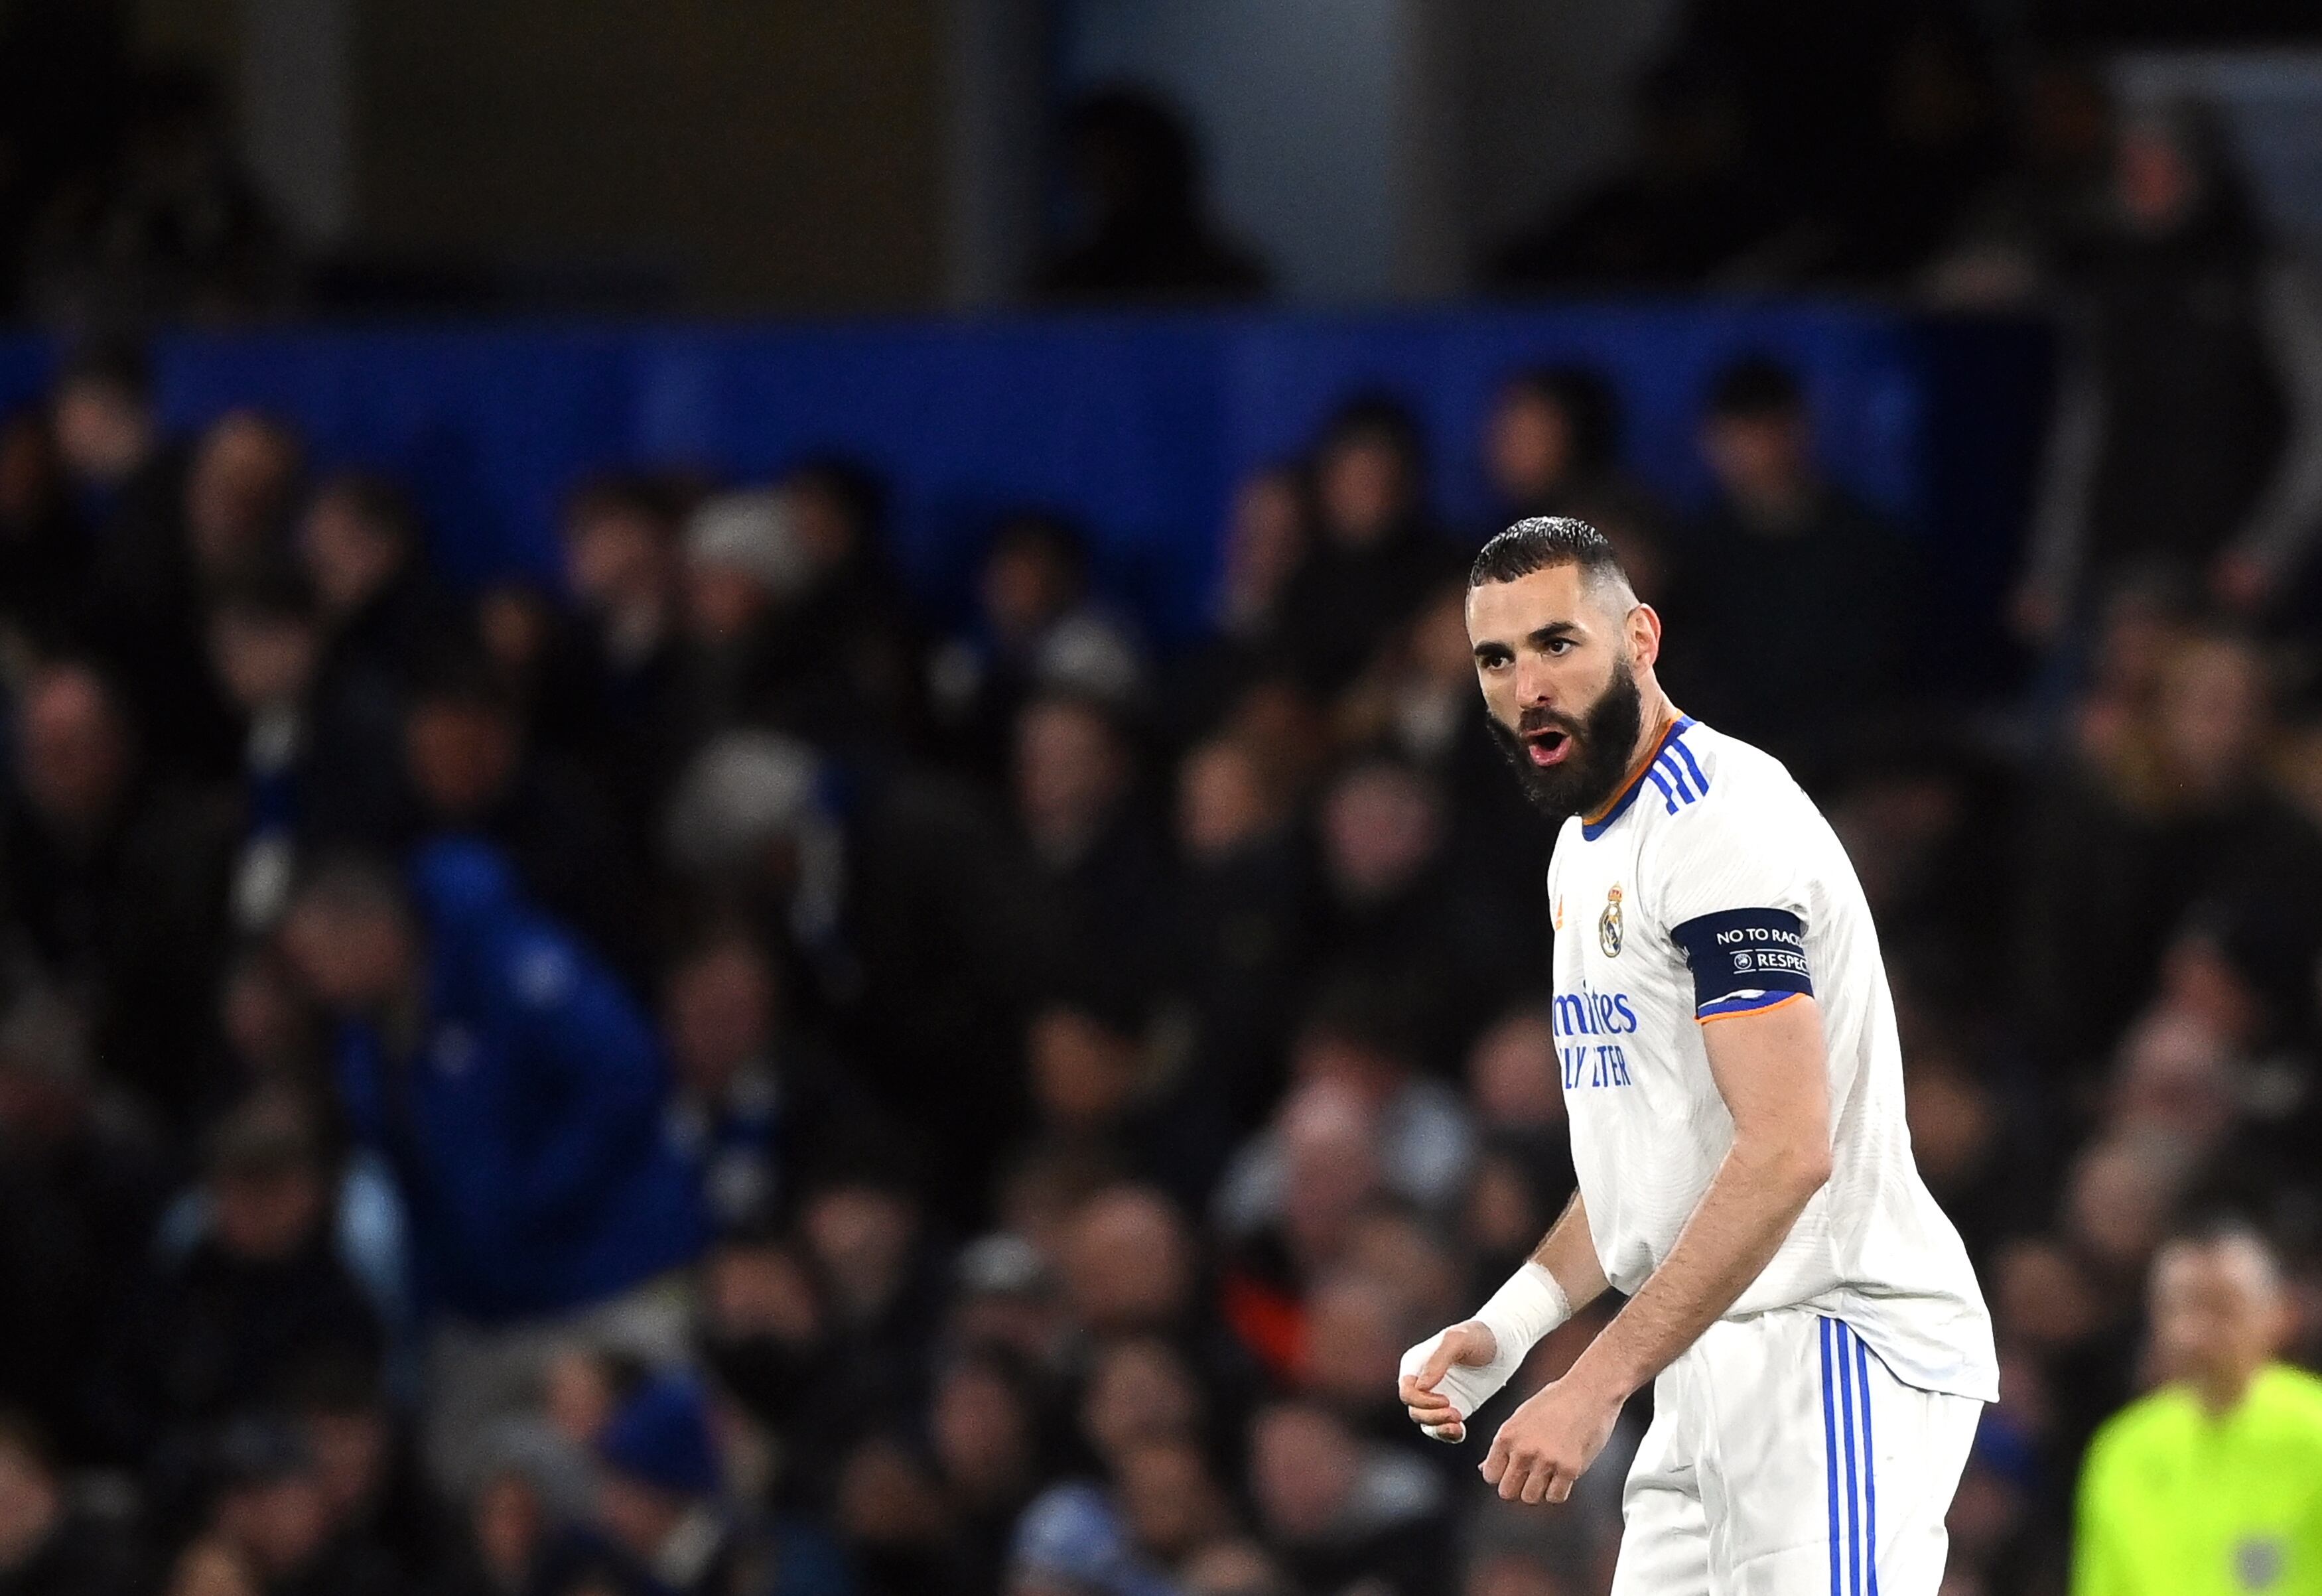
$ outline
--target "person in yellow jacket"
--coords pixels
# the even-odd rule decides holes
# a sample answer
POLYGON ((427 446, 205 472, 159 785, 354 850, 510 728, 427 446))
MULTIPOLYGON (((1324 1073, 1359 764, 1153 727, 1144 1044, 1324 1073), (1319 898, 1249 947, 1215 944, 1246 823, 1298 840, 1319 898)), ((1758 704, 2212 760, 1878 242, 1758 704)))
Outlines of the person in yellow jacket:
POLYGON ((2273 1254, 2255 1234, 2236 1227, 2171 1242, 2156 1257, 2150 1287, 2153 1354, 2165 1384, 2116 1415, 2097 1432, 2080 1480, 2071 1582, 2074 1596, 2322 1596, 2322 1380, 2275 1360, 2290 1327, 2287 1297, 2273 1254))

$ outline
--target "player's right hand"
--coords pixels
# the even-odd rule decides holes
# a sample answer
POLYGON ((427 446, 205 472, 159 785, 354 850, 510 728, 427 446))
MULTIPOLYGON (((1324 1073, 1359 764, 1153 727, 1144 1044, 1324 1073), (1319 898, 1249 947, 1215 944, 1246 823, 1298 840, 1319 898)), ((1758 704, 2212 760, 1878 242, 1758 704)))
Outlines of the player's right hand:
POLYGON ((1431 1438, 1455 1444, 1464 1439, 1466 1419, 1504 1384, 1513 1369, 1501 1367, 1500 1351, 1495 1333, 1480 1321, 1471 1320, 1451 1327, 1407 1350, 1402 1360, 1397 1391, 1412 1419, 1431 1438))

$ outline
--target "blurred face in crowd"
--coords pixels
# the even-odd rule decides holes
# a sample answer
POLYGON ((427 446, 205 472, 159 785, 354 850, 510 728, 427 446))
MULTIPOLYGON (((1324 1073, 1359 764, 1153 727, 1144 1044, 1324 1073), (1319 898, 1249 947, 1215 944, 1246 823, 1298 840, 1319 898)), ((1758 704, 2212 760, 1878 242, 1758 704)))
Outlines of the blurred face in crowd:
POLYGON ((324 610, 334 616, 344 616, 361 608, 398 573, 408 555, 398 530, 379 524, 354 493, 327 490, 315 499, 297 531, 299 552, 324 610))
POLYGON ((1235 739, 1220 738, 1191 751, 1180 769, 1177 834, 1185 856, 1195 862, 1209 863, 1230 857, 1243 846, 1271 831, 1281 817, 1262 770, 1249 751, 1235 739))
POLYGON ((982 576, 981 594, 985 615, 994 633, 1006 643, 1021 643, 1037 636, 1070 609, 1080 597, 1080 576, 1073 561, 1059 546, 1042 535, 1003 535, 988 558, 982 576))
POLYGON ((1032 1021, 1028 1036, 1028 1053, 1034 1095, 1043 1116, 1052 1127, 1071 1133, 1092 1134, 1119 1122, 1133 1107, 1144 1081, 1144 1057, 1138 1040, 1083 1010, 1065 1004, 1044 1008, 1032 1021))
POLYGON ((1102 1458, 1118 1462, 1137 1445, 1158 1441, 1189 1441, 1197 1436, 1202 1418, 1202 1390, 1182 1355, 1158 1336, 1132 1336, 1105 1343, 1092 1362, 1083 1400, 1081 1420, 1085 1437, 1102 1458))
POLYGON ((1433 691, 1466 693, 1474 666, 1466 626, 1464 589, 1450 587, 1440 591, 1413 617, 1409 633, 1410 665, 1416 677, 1433 691))
POLYGON ((532 1562, 545 1528, 545 1517, 537 1491, 520 1472, 504 1469, 489 1479, 478 1491, 469 1511, 470 1525, 480 1557, 499 1590, 522 1590, 529 1577, 532 1562))
POLYGON ((261 1577, 271 1582, 305 1568, 324 1548, 334 1525, 319 1477, 309 1468, 235 1486, 222 1498, 218 1510, 218 1528, 244 1555, 261 1577))
POLYGON ((2156 123, 2133 123, 2120 132, 2116 144, 2116 188, 2122 214, 2135 231, 2154 234, 2170 233, 2192 214, 2202 198, 2201 173, 2180 140, 2156 123))
POLYGON ((30 806, 52 825, 68 830, 100 828, 110 816, 126 789, 130 772, 129 740, 107 690, 94 674, 76 667, 59 665, 39 673, 25 688, 19 707, 19 779, 30 806))
POLYGON ((2289 1303, 2275 1263, 2262 1244, 2249 1236, 2229 1236, 2219 1239, 2175 1243, 2162 1249, 2153 1268, 2150 1308, 2157 1372, 2165 1379, 2189 1382, 2227 1404, 2238 1400, 2249 1379, 2277 1354, 2290 1330, 2289 1303))
POLYGON ((2229 1132, 2239 1112, 2239 1087, 2233 1064, 2217 1035, 2189 1015, 2164 1008, 2141 1019, 2123 1041, 2110 1119, 2116 1129, 2171 1136, 2204 1153, 2218 1145, 2229 1132))
POLYGON ((683 963, 671 977, 667 993, 669 1049, 680 1081, 687 1090, 711 1100, 722 1098, 746 1066, 767 1057, 772 1043, 778 999, 773 973, 763 953, 747 942, 736 940, 716 943, 683 963))
POLYGON ((2173 1139, 2148 1135, 2112 1135, 2085 1150, 2074 1164, 2064 1198, 2067 1223, 2085 1255, 2115 1282, 2133 1279, 2142 1272, 2161 1235, 2183 1181, 2189 1149, 2173 1139))
POLYGON ((795 1345, 809 1344, 821 1334, 822 1316, 814 1284, 802 1259, 791 1247, 771 1243, 735 1243, 718 1247, 711 1254, 703 1272, 702 1309, 708 1331, 717 1339, 733 1341, 766 1337, 795 1345))
POLYGON ((1129 1446, 1117 1461, 1117 1491, 1131 1537, 1149 1555, 1166 1564, 1175 1563, 1228 1530, 1231 1514, 1200 1449, 1186 1440, 1151 1440, 1129 1446))
POLYGON ((1416 490, 1412 464, 1399 441, 1384 431, 1365 428, 1347 433, 1326 444, 1317 466, 1317 486, 1321 514, 1326 535, 1341 547, 1358 550, 1375 545, 1391 534, 1409 512, 1416 490))
MULTIPOLYGON (((1345 1265, 1391 1294, 1398 1320, 1440 1324, 1455 1321, 1467 1306, 1458 1301, 1466 1290, 1459 1249, 1448 1244, 1434 1228, 1411 1214, 1391 1207, 1373 1205, 1358 1215, 1349 1231, 1344 1254, 1345 1265)), ((1517 1245, 1528 1252, 1547 1226, 1537 1218, 1517 1245)))
POLYGON ((1529 800, 1553 820, 1590 812, 1610 799, 1627 773, 1642 737, 1645 687, 1651 684, 1660 636, 1659 620, 1648 606, 1634 604, 1621 583, 1592 579, 1577 563, 1550 566, 1509 582, 1487 582, 1469 589, 1467 601, 1467 631, 1491 728, 1529 800))
POLYGON ((1068 1228, 1061 1263, 1068 1298, 1082 1322, 1101 1333, 1165 1327, 1178 1322, 1192 1299, 1193 1263, 1191 1245, 1183 1219, 1166 1198, 1147 1189, 1120 1186, 1089 1199, 1068 1228))
POLYGON ((1470 1054, 1467 1072, 1470 1095, 1484 1123, 1495 1127, 1549 1128, 1563 1123, 1565 1110, 1552 1026, 1548 1013, 1537 1006, 1528 1006, 1507 1015, 1478 1038, 1470 1054))
POLYGON ((1276 1405, 1261 1412, 1254 1426, 1250 1459, 1252 1493, 1270 1536, 1293 1544, 1322 1539, 1333 1529, 1358 1484, 1361 1464, 1359 1446, 1339 1421, 1320 1407, 1302 1403, 1276 1405))
POLYGON ((542 1409, 551 1429, 580 1449, 587 1450, 605 1430, 620 1401, 617 1373, 610 1361, 600 1349, 582 1344, 562 1347, 551 1356, 542 1373, 542 1409))
POLYGON ((57 449, 47 427, 38 413, 21 413, 0 427, 0 537, 23 537, 34 533, 41 520, 59 506, 64 488, 57 449))
POLYGON ((1306 554, 1309 539, 1304 488, 1295 469, 1283 467, 1262 471, 1244 480, 1237 489, 1227 530, 1222 606, 1228 619, 1250 622, 1270 616, 1284 588, 1306 554))
POLYGON ((1800 516, 1806 508, 1812 488, 1810 433, 1804 411, 1787 407, 1712 415, 1702 433, 1703 451, 1723 494, 1747 524, 1776 531, 1800 516))
POLYGON ((309 891, 294 899, 282 928, 283 951, 317 1001, 334 1013, 359 1014, 373 1010, 400 995, 407 988, 413 960, 412 932, 401 911, 389 902, 368 902, 353 895, 309 891))
POLYGON ((930 1411, 930 1433, 938 1463, 951 1485, 974 1501, 997 1502, 1019 1488, 1029 1479, 1034 1463, 1033 1418, 1016 1386, 990 1363, 969 1360, 953 1364, 937 1385, 930 1411))
POLYGON ((22 1438, 0 1429, 0 1574, 9 1573, 44 1543, 60 1515, 61 1502, 54 1478, 43 1462, 22 1438))
POLYGON ((229 570, 255 558, 286 513, 299 466, 297 445, 286 431, 253 413, 237 411, 222 417, 204 437, 196 452, 186 488, 187 523, 196 562, 206 572, 229 570))
POLYGON ((1110 724, 1095 707, 1070 701, 1047 700, 1028 707, 1018 724, 1015 789, 1019 809, 1027 831, 1042 852, 1068 859, 1093 840, 1128 784, 1127 759, 1110 724))
POLYGON ((689 1500, 617 1472, 608 1472, 599 1482, 597 1502, 599 1518, 613 1538, 639 1557, 649 1560, 657 1554, 689 1511, 689 1500))
POLYGON ((1324 798, 1321 820, 1325 859, 1332 882, 1342 898, 1356 904, 1374 903, 1395 897, 1413 883, 1435 854, 1441 840, 1442 822, 1436 796, 1416 771, 1382 762, 1360 765, 1338 780, 1324 798))
POLYGON ((688 558, 684 572, 686 616, 691 635, 716 645, 748 637, 772 606, 772 594, 758 572, 735 558, 695 554, 688 558))
POLYGON ((663 519, 641 506, 608 500, 582 506, 571 519, 565 536, 565 570, 571 592, 583 607, 601 613, 640 606, 656 608, 666 600, 675 567, 674 532, 663 519))
POLYGON ((521 758, 520 737, 513 716, 498 704, 459 698, 434 698, 417 702, 407 715, 405 731, 406 757, 413 785, 426 807, 438 821, 458 824, 480 819, 498 803, 514 782, 521 758))
POLYGON ((306 1161, 287 1159, 262 1165, 224 1171, 211 1183, 216 1236, 224 1250, 240 1260, 261 1263, 279 1262, 298 1253, 311 1238, 323 1215, 323 1191, 318 1172, 306 1161))
POLYGON ((2162 675, 2157 721, 2161 749, 2185 795, 2197 800, 2219 798, 2239 789, 2251 778, 2268 728, 2266 672, 2253 647, 2235 640, 2207 639, 2187 644, 2174 654, 2162 675))
POLYGON ((855 506, 831 484, 809 474, 786 483, 783 490, 790 505, 792 534, 811 565, 818 571, 829 571, 845 564, 855 555, 863 542, 863 529, 858 524, 855 506))
POLYGON ((1380 1134, 1376 1102, 1365 1092, 1339 1079, 1321 1079, 1303 1084, 1283 1105, 1277 1118, 1286 1172, 1283 1222, 1293 1252, 1309 1268, 1329 1262, 1343 1250, 1361 1206, 1376 1191, 1380 1180, 1377 1150, 1380 1134))
POLYGON ((391 1433, 389 1418, 381 1407, 372 1404, 312 1409, 302 1416, 301 1426, 328 1508, 334 1520, 343 1523, 378 1496, 386 1482, 391 1433))
POLYGON ((1505 1151, 1491 1151, 1479 1157, 1464 1201, 1462 1233, 1474 1249, 1486 1258, 1500 1259, 1527 1254, 1549 1222, 1530 1173, 1517 1159, 1505 1151))
POLYGON ((297 615, 232 606, 217 613, 210 631, 211 657, 219 679, 237 707, 246 713, 298 702, 304 696, 316 663, 319 641, 313 625, 297 615))
POLYGON ((57 396, 54 415, 55 437, 69 471, 80 480, 106 484, 118 483, 142 463, 153 447, 156 429, 151 407, 142 396, 125 384, 88 373, 67 380, 57 396))
POLYGON ((1544 503, 1563 486, 1573 466, 1574 439, 1569 417, 1554 399, 1529 384, 1516 384, 1504 391, 1490 418, 1486 446, 1487 469, 1499 500, 1510 506, 1534 506, 1544 503))
POLYGON ((918 1236, 918 1212, 913 1203, 900 1192, 872 1185, 840 1185, 821 1191, 809 1199, 802 1220, 806 1237, 830 1290, 833 1303, 844 1318, 860 1322, 882 1313, 903 1287, 918 1236))
POLYGON ((1396 1299, 1368 1275, 1344 1268, 1327 1276, 1310 1296, 1304 1391, 1352 1416, 1377 1408, 1394 1384, 1400 1352, 1408 1340, 1398 1317, 1396 1299))

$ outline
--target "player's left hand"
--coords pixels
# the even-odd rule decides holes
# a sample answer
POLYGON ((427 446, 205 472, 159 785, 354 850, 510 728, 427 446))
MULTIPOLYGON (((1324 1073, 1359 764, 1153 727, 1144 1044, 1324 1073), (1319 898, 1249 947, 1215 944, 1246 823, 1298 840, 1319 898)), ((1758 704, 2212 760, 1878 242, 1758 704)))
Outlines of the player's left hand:
POLYGON ((1604 1448, 1621 1411, 1625 1395, 1610 1391, 1586 1379, 1569 1375, 1543 1388, 1514 1410, 1498 1430, 1480 1472, 1503 1500, 1559 1503, 1567 1500, 1575 1482, 1604 1448))

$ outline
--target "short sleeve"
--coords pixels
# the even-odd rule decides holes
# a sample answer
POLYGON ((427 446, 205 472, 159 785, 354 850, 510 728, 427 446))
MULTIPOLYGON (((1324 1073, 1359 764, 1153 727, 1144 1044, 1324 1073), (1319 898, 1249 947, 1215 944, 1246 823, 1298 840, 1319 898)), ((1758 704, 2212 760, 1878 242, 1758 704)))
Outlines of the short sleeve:
POLYGON ((1806 943, 1809 905, 1800 853, 1781 816, 1745 805, 1718 805, 1683 811, 1668 825, 1641 886, 1693 976, 1696 1018, 1708 1021, 1767 1008, 1814 991, 1806 943))

